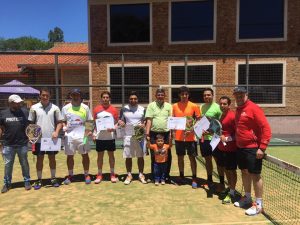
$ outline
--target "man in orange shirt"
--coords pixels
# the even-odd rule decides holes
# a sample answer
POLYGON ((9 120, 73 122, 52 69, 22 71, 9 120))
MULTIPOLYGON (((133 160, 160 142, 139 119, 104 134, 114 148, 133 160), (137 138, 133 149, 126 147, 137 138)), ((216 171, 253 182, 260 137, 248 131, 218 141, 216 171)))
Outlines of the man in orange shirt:
POLYGON ((179 88, 179 94, 180 102, 173 104, 173 117, 187 117, 187 125, 186 130, 175 130, 175 143, 176 153, 178 157, 178 164, 181 182, 185 181, 184 180, 184 155, 188 154, 191 166, 192 174, 192 187, 197 188, 196 176, 197 166, 195 158, 195 155, 197 155, 197 150, 195 142, 195 135, 192 128, 193 123, 189 125, 191 118, 196 120, 200 118, 201 114, 200 109, 197 105, 189 101, 189 97, 190 93, 188 88, 184 86, 179 88))

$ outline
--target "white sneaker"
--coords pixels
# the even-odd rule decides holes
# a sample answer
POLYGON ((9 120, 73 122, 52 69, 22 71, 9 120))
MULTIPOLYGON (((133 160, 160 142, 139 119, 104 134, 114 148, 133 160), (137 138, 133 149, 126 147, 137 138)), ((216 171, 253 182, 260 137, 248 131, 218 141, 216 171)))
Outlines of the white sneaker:
POLYGON ((253 207, 251 207, 245 211, 245 214, 251 216, 257 215, 258 214, 262 212, 263 212, 263 208, 256 203, 253 203, 252 206, 253 207))
POLYGON ((146 182, 145 177, 144 175, 140 175, 139 178, 140 182, 143 184, 147 184, 147 180, 146 182))
POLYGON ((164 185, 166 184, 164 180, 161 180, 161 184, 164 185))
POLYGON ((159 182, 157 181, 155 181, 155 185, 158 186, 159 184, 159 182))
POLYGON ((133 177, 128 175, 125 180, 124 183, 125 185, 129 185, 131 182, 133 178, 131 178, 133 177))
POLYGON ((235 202, 234 201, 234 206, 237 207, 244 208, 250 206, 252 203, 252 199, 250 198, 245 197, 247 196, 243 196, 239 201, 235 202))

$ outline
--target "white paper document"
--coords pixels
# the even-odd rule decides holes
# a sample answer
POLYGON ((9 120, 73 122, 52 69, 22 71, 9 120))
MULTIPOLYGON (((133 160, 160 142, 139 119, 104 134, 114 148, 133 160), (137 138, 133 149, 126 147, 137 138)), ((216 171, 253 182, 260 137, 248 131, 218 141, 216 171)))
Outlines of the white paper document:
POLYGON ((194 131, 197 137, 200 138, 202 137, 203 131, 204 130, 206 131, 209 127, 210 123, 208 119, 206 118, 208 117, 203 116, 199 121, 198 120, 194 126, 194 131))
POLYGON ((125 135, 125 128, 123 127, 117 127, 116 132, 117 139, 122 139, 125 135))
POLYGON ((100 132, 102 130, 112 129, 116 128, 114 126, 114 120, 112 116, 104 116, 106 117, 102 117, 96 120, 96 127, 98 132, 100 132))
POLYGON ((212 139, 210 143, 211 147, 212 147, 212 150, 213 152, 219 143, 220 141, 221 140, 219 135, 215 134, 212 136, 212 139))
POLYGON ((125 134, 126 136, 130 136, 134 135, 134 126, 131 124, 126 124, 125 127, 125 134))
POLYGON ((186 128, 186 117, 168 117, 167 125, 168 129, 175 130, 185 130, 186 128))
POLYGON ((61 149, 61 138, 51 139, 53 138, 41 138, 41 149, 39 150, 44 151, 60 151, 61 149))
POLYGON ((69 141, 74 140, 83 139, 84 137, 85 131, 85 127, 83 126, 78 126, 76 127, 75 127, 70 131, 66 133, 66 137, 67 136, 70 138, 68 139, 69 141))

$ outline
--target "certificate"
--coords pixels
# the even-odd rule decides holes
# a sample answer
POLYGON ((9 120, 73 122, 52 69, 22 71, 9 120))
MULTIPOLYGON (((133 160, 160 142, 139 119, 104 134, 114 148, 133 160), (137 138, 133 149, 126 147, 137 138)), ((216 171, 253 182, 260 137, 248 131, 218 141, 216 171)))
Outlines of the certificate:
POLYGON ((67 136, 69 137, 69 141, 81 139, 83 139, 85 134, 85 127, 83 126, 78 126, 76 127, 75 127, 70 131, 66 133, 66 137, 67 136))
POLYGON ((41 138, 41 149, 39 150, 44 151, 60 151, 61 149, 61 138, 51 139, 53 138, 41 138))
POLYGON ((212 147, 212 150, 213 152, 219 143, 220 141, 221 140, 219 135, 215 134, 212 136, 212 139, 210 143, 211 147, 212 147))
POLYGON ((125 128, 123 127, 118 126, 116 130, 116 134, 118 139, 120 139, 124 137, 125 135, 125 128))
POLYGON ((210 123, 208 119, 206 118, 208 117, 203 116, 199 121, 198 120, 194 126, 194 131, 197 137, 200 138, 202 137, 203 131, 204 130, 206 131, 209 127, 210 123))
POLYGON ((167 126, 168 129, 177 130, 185 130, 186 128, 186 117, 168 117, 167 126))
POLYGON ((125 134, 126 136, 130 136, 134 135, 134 126, 131 124, 126 124, 125 127, 125 134))
POLYGON ((102 117, 98 119, 96 119, 96 127, 98 132, 102 130, 112 129, 116 128, 114 126, 114 120, 112 116, 104 116, 106 117, 102 117))

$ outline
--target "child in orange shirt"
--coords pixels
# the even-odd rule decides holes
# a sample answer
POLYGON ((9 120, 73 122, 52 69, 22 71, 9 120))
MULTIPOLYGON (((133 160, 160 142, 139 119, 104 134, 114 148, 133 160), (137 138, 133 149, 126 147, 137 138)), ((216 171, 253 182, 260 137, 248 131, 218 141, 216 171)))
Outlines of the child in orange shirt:
POLYGON ((150 150, 154 152, 155 159, 154 166, 154 173, 155 185, 159 185, 159 180, 163 186, 165 183, 166 173, 168 156, 168 152, 170 148, 171 147, 167 144, 164 144, 164 138, 162 135, 158 134, 156 137, 156 143, 151 145, 149 139, 147 142, 147 147, 151 149, 150 150))

